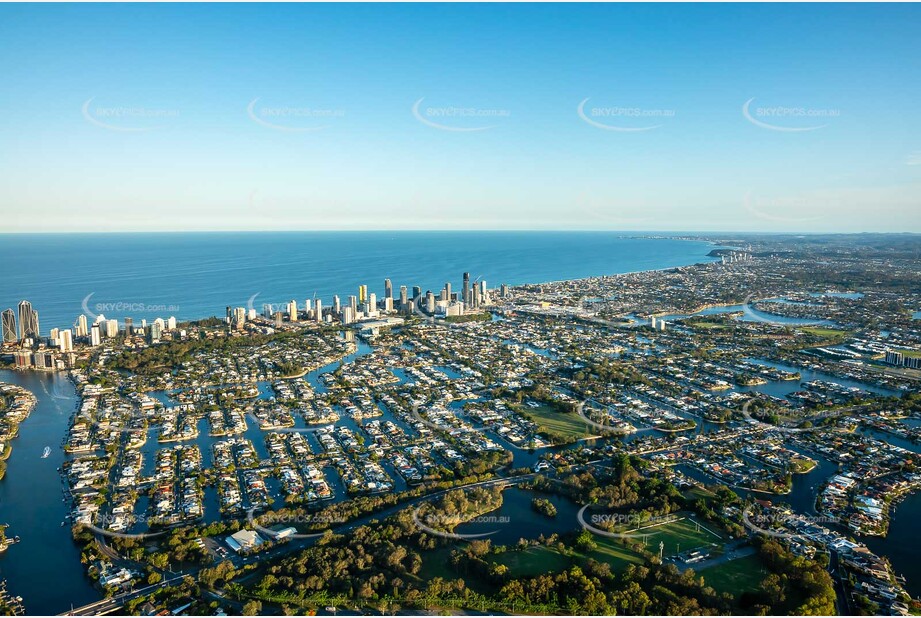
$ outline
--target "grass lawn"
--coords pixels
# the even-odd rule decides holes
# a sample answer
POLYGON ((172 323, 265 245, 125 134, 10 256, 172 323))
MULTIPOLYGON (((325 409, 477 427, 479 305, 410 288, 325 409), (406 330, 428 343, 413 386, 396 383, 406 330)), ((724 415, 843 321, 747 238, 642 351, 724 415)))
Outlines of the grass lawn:
POLYGON ((612 538, 599 536, 595 536, 593 540, 597 543, 597 548, 584 554, 585 558, 591 558, 597 561, 610 564, 613 571, 617 571, 625 567, 630 563, 641 564, 646 561, 641 555, 629 549, 620 542, 612 538))
POLYGON ((713 498, 716 495, 711 491, 703 487, 698 486, 694 486, 682 492, 683 496, 692 500, 701 499, 707 501, 713 498))
POLYGON ((693 321, 688 324, 694 328, 709 330, 724 330, 731 327, 727 324, 719 322, 701 320, 699 321, 693 321))
POLYGON ((824 339, 844 339, 851 335, 851 331, 841 330, 823 327, 813 326, 807 327, 799 327, 798 330, 811 335, 824 339))
POLYGON ((705 583, 719 592, 731 592, 737 599, 743 592, 757 590, 763 580, 767 576, 768 572, 757 555, 750 555, 699 571, 697 574, 704 577, 705 583))
POLYGON ((447 546, 428 551, 422 553, 423 563, 420 574, 424 580, 430 580, 439 577, 448 580, 460 577, 452 568, 450 564, 451 553, 457 546, 447 546))
POLYGON ((516 407, 518 411, 530 418, 539 426, 540 430, 547 430, 549 434, 571 439, 579 439, 596 434, 588 431, 588 425, 575 413, 560 412, 552 407, 545 405, 540 405, 536 409, 523 405, 516 407))
POLYGON ((701 524, 699 530, 694 521, 686 517, 679 521, 647 529, 650 534, 648 541, 654 553, 656 553, 660 542, 664 542, 664 556, 672 555, 689 550, 709 546, 713 544, 721 546, 725 540, 724 536, 711 523, 701 524))
POLYGON ((529 547, 523 551, 511 550, 494 557, 494 562, 508 566, 511 577, 529 577, 541 574, 566 570, 572 564, 572 558, 562 554, 555 549, 544 546, 529 547))

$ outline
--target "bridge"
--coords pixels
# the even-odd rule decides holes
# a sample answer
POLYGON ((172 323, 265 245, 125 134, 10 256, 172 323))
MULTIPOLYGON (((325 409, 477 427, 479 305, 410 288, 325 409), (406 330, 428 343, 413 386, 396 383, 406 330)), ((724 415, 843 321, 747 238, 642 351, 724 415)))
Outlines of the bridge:
POLYGON ((120 609, 129 601, 134 599, 151 593, 159 589, 178 582, 182 580, 184 576, 180 575, 172 578, 161 581, 160 583, 133 590, 88 604, 78 608, 73 608, 69 611, 58 615, 65 616, 80 616, 105 615, 120 609))

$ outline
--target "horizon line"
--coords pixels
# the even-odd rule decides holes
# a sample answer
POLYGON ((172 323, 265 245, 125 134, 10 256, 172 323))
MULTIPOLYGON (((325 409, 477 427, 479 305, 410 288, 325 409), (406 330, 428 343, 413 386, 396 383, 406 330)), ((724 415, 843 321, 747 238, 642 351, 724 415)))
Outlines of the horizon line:
POLYGON ((217 229, 193 230, 109 230, 89 231, 85 230, 63 231, 58 230, 34 231, 0 231, 0 236, 58 235, 126 235, 209 234, 266 234, 270 233, 285 234, 312 233, 322 234, 353 233, 533 233, 590 233, 595 234, 654 235, 766 235, 770 236, 787 235, 812 236, 833 235, 841 236, 854 235, 872 235, 902 236, 921 235, 921 231, 769 231, 721 230, 650 230, 584 229, 580 228, 562 229, 467 228, 447 229, 442 228, 424 229, 411 228, 407 229, 254 229, 226 230, 217 229))

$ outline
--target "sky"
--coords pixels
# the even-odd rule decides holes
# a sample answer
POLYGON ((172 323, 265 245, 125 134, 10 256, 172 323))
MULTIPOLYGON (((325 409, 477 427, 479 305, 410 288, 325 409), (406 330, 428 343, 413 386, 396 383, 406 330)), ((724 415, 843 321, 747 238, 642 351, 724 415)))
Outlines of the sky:
POLYGON ((921 232, 921 5, 664 4, 272 5, 0 4, 0 232, 261 230, 479 229, 814 232, 921 232))

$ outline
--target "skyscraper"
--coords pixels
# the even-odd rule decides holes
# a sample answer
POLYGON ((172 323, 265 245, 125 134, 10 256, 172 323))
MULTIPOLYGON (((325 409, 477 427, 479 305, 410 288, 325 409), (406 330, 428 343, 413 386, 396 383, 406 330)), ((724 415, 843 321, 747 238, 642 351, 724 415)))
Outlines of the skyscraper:
POLYGON ((76 326, 76 337, 86 337, 88 334, 88 330, 87 319, 85 315, 82 314, 78 316, 76 326))
POLYGON ((359 285, 358 303, 362 303, 366 302, 367 298, 367 285, 359 285))
POLYGON ((162 330, 162 325, 163 323, 162 320, 160 322, 154 321, 150 328, 149 335, 151 343, 156 343, 160 341, 162 330))
POLYGON ((316 322, 320 322, 322 319, 322 303, 321 299, 317 299, 315 303, 315 312, 314 317, 316 322))
POLYGON ((463 300, 465 306, 470 306, 470 276, 469 272, 463 272, 463 287, 462 292, 463 296, 462 300, 463 300))
POLYGON ((291 300, 288 305, 288 317, 290 322, 297 322, 298 318, 298 312, 296 300, 291 300))
POLYGON ((353 317, 357 315, 358 305, 358 299, 353 295, 349 295, 349 306, 351 309, 353 317))
POLYGON ((384 285, 385 293, 384 298, 393 298, 393 290, 391 280, 388 278, 384 280, 384 285))
POLYGON ((451 301, 451 283, 446 281, 444 288, 442 292, 442 300, 446 300, 451 301))
POLYGON ((133 333, 133 318, 127 316, 124 320, 126 336, 131 336, 133 333))
POLYGON ((405 311, 407 307, 408 303, 408 299, 407 286, 404 285, 400 287, 400 309, 405 311))
POLYGON ((29 301, 23 300, 18 304, 19 318, 19 339, 21 340, 30 337, 36 337, 39 335, 38 314, 33 308, 29 301))
POLYGON ((94 347, 100 345, 101 341, 101 329, 99 324, 94 324, 91 329, 90 334, 90 345, 94 347))
POLYGON ((71 352, 73 349, 72 338, 72 332, 69 328, 64 330, 60 331, 58 341, 58 346, 63 354, 64 353, 71 352))
POLYGON ((341 304, 340 299, 338 295, 334 295, 333 300, 333 304, 332 309, 334 314, 339 314, 341 310, 341 304))
POLYGON ((413 301, 417 301, 422 295, 422 291, 420 286, 413 286, 412 291, 413 289, 413 293, 412 297, 413 301))
POLYGON ((10 308, 3 311, 2 316, 2 343, 15 343, 17 340, 16 323, 15 312, 10 308))

